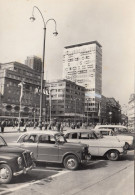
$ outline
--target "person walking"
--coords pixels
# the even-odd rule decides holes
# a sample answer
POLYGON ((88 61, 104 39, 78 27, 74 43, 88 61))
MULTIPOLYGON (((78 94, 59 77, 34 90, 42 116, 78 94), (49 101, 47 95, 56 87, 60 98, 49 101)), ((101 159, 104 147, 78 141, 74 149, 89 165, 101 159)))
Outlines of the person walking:
POLYGON ((4 129, 6 124, 5 121, 2 121, 1 124, 1 133, 4 133, 4 129))

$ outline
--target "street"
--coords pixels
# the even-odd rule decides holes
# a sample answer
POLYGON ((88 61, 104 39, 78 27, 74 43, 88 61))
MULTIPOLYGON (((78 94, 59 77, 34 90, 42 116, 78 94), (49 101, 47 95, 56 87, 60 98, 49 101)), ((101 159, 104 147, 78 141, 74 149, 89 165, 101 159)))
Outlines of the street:
MULTIPOLYGON (((112 161, 106 160, 102 157, 94 157, 91 161, 88 166, 79 168, 79 170, 75 171, 69 171, 64 169, 62 165, 52 164, 38 163, 35 169, 32 170, 29 174, 25 175, 18 176, 13 179, 12 183, 8 184, 2 184, 0 190, 0 195, 5 194, 18 195, 18 194, 22 195, 26 194, 39 194, 54 195, 52 194, 59 195, 74 195, 72 194, 83 195, 91 194, 98 195, 102 195, 106 194, 113 195, 121 194, 126 195, 134 195, 134 150, 129 150, 126 156, 121 156, 120 161, 112 161)), ((3 136, 7 142, 11 142, 16 140, 20 133, 5 133, 1 136, 3 136)))

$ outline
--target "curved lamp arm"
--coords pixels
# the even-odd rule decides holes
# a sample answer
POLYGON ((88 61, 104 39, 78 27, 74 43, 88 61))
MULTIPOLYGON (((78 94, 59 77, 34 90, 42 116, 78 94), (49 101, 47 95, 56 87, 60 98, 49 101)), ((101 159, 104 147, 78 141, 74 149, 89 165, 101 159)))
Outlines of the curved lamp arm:
POLYGON ((46 24, 43 16, 40 10, 37 6, 34 6, 33 9, 32 13, 32 17, 30 17, 30 20, 33 21, 35 20, 34 13, 34 8, 38 10, 42 18, 44 24, 44 28, 46 28, 46 24))
POLYGON ((51 18, 52 19, 49 19, 45 22, 44 18, 41 11, 40 10, 37 6, 34 6, 33 9, 32 13, 32 17, 30 17, 30 20, 33 21, 35 20, 34 13, 34 9, 37 9, 39 12, 42 18, 44 26, 44 29, 46 29, 46 26, 49 21, 54 21, 55 25, 55 32, 53 33, 56 37, 58 34, 57 29, 57 25, 55 20, 51 18))

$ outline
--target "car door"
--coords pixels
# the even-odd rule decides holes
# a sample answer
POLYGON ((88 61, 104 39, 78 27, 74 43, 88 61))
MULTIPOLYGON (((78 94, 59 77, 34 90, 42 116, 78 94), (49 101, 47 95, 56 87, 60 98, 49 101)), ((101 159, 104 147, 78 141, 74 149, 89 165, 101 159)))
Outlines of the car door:
POLYGON ((18 142, 17 144, 20 144, 18 146, 24 149, 31 150, 29 151, 33 152, 35 160, 36 158, 37 160, 37 147, 38 135, 34 134, 30 134, 29 136, 29 134, 25 134, 25 135, 21 137, 21 138, 18 142))
POLYGON ((42 134, 44 135, 40 135, 37 150, 38 148, 38 154, 37 159, 38 161, 53 162, 57 162, 59 161, 58 154, 59 149, 59 145, 55 143, 55 140, 53 136, 52 135, 42 134))
POLYGON ((96 156, 100 155, 99 154, 99 144, 98 140, 93 133, 89 132, 81 132, 80 135, 80 140, 84 141, 82 142, 89 145, 89 150, 91 154, 91 155, 96 156))
POLYGON ((99 144, 98 142, 92 133, 88 132, 76 132, 72 133, 73 132, 69 133, 66 135, 67 140, 70 142, 74 142, 79 143, 77 142, 83 143, 89 145, 89 150, 91 154, 91 155, 95 155, 95 156, 99 154, 99 144))

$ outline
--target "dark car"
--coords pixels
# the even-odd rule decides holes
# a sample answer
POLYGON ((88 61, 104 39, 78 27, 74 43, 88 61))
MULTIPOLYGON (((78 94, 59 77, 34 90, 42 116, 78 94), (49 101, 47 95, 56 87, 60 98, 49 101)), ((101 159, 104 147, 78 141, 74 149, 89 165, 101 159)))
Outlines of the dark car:
POLYGON ((17 176, 18 175, 27 173, 28 171, 32 169, 34 165, 33 160, 33 155, 30 151, 19 148, 13 147, 9 147, 3 138, 3 137, 0 136, 0 183, 8 183, 12 180, 13 176, 17 176))
POLYGON ((27 132, 21 135, 17 141, 16 143, 11 143, 17 146, 23 148, 28 149, 32 151, 34 155, 35 161, 41 161, 55 163, 63 163, 66 169, 74 170, 78 168, 79 164, 83 163, 87 163, 90 160, 91 156, 88 151, 88 145, 79 143, 75 143, 67 142, 62 133, 57 132, 48 130, 46 131, 39 131, 27 132))

